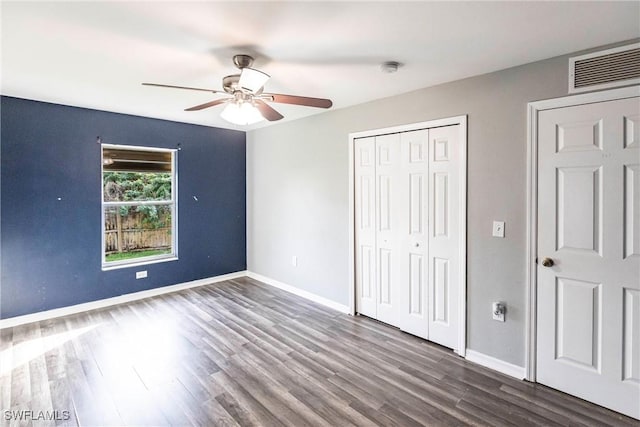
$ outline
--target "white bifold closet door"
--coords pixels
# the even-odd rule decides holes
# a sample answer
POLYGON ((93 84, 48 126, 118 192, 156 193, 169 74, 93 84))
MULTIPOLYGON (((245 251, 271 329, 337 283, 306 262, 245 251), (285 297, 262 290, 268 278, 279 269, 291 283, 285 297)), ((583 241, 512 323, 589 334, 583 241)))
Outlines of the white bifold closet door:
POLYGON ((459 258, 457 245, 460 216, 458 188, 459 184, 458 126, 449 126, 357 139, 355 141, 356 284, 357 312, 398 327, 407 332, 455 349, 458 341, 458 326, 459 258))

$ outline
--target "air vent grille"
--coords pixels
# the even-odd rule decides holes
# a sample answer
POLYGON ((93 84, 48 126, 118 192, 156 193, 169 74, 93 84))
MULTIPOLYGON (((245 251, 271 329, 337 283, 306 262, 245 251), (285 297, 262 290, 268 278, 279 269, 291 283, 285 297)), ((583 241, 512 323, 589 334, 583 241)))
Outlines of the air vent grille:
POLYGON ((640 43, 572 58, 570 60, 569 92, 578 92, 623 86, 640 83, 640 43))

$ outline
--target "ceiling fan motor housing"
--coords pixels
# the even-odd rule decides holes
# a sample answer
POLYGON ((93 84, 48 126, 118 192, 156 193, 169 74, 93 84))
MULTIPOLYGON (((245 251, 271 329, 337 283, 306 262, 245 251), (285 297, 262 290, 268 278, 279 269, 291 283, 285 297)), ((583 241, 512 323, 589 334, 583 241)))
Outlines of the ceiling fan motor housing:
POLYGON ((223 81, 223 89, 228 93, 232 94, 237 91, 240 90, 238 83, 240 78, 240 74, 236 74, 232 75, 224 76, 223 81))
POLYGON ((254 60, 254 58, 248 55, 241 54, 233 56, 233 61, 237 68, 241 69, 249 67, 253 64, 254 60))

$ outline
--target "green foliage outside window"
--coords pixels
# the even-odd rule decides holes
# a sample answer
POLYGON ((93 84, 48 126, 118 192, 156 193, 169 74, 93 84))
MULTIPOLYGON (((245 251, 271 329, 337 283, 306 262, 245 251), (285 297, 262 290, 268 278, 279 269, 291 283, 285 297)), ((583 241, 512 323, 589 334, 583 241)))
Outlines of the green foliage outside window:
MULTIPOLYGON (((123 201, 165 201, 171 200, 171 173, 119 172, 104 172, 103 176, 104 192, 104 200, 108 202, 123 201)), ((167 205, 142 205, 140 206, 119 206, 119 214, 123 217, 128 215, 132 210, 143 214, 143 222, 151 228, 169 227, 171 222, 171 207, 167 205)))

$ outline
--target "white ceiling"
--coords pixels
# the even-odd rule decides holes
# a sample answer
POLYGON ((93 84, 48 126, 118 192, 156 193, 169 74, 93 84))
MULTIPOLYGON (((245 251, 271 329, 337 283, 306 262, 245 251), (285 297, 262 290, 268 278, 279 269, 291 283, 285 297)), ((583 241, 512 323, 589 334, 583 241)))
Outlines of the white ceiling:
MULTIPOLYGON (((236 72, 230 58, 238 52, 256 55, 255 66, 272 75, 265 91, 333 99, 336 109, 592 47, 640 37, 640 2, 243 2, 2 2, 2 7, 1 94, 56 103, 227 128, 238 128, 220 119, 221 106, 197 112, 184 112, 185 108, 214 99, 219 95, 140 86, 141 81, 221 89, 221 77, 236 72), (404 64, 396 74, 382 74, 379 64, 390 59, 404 64)), ((326 111, 307 107, 271 104, 290 120, 326 111)), ((269 125, 265 122, 245 129, 269 125)))

